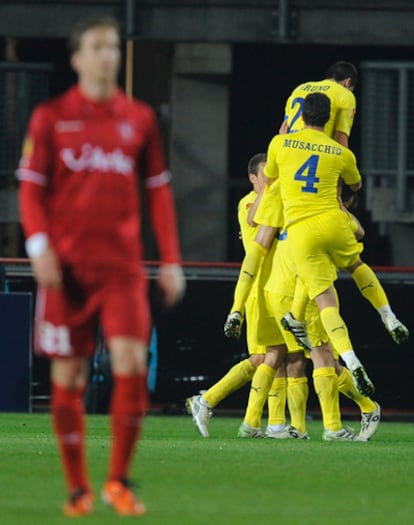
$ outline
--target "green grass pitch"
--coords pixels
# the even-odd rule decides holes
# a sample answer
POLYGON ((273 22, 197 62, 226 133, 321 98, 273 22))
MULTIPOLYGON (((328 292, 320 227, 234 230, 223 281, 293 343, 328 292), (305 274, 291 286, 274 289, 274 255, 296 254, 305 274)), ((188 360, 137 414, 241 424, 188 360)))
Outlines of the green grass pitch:
MULTIPOLYGON (((321 440, 322 425, 320 421, 310 421, 308 429, 311 439, 307 441, 245 440, 235 437, 240 420, 233 418, 215 417, 210 422, 211 439, 202 439, 188 416, 149 416, 146 421, 143 437, 134 461, 132 479, 140 485, 139 492, 149 508, 148 516, 137 519, 144 525, 389 525, 412 525, 414 520, 414 426, 409 423, 382 423, 376 436, 368 443, 326 443, 321 440)), ((48 414, 0 414, 0 525, 57 525, 74 521, 61 515, 61 507, 66 494, 48 414)), ((88 416, 88 461, 93 485, 97 495, 106 472, 109 443, 107 429, 108 421, 106 416, 88 416)), ((98 497, 94 515, 83 518, 75 518, 75 522, 102 525, 134 521, 138 518, 123 518, 116 516, 100 502, 98 497)))

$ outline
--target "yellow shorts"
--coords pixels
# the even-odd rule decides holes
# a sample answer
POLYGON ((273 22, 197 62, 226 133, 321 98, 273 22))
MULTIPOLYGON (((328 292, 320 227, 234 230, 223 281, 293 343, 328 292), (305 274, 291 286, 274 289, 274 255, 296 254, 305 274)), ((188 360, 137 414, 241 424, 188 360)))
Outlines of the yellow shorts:
MULTIPOLYGON (((283 328, 280 321, 285 314, 290 311, 292 301, 292 297, 288 296, 282 296, 265 290, 264 295, 267 307, 273 316, 273 328, 276 324, 278 331, 282 334, 289 353, 304 351, 298 344, 292 334, 283 328)), ((313 347, 317 347, 329 340, 320 319, 319 310, 315 302, 312 301, 308 303, 305 314, 306 325, 309 337, 313 347)), ((268 342, 267 345, 278 344, 276 343, 268 342)), ((268 341, 273 340, 269 337, 268 341)))
POLYGON ((284 333, 270 310, 269 310, 266 299, 266 290, 265 292, 260 293, 258 298, 257 305, 258 318, 257 321, 257 339, 259 343, 265 347, 285 344, 284 333))
POLYGON ((260 314, 258 306, 258 300, 256 295, 249 295, 245 305, 246 334, 248 351, 250 355, 255 354, 265 354, 266 348, 263 344, 259 344, 258 339, 258 335, 257 328, 259 321, 259 316, 260 314))
POLYGON ((306 308, 305 314, 306 326, 309 338, 313 347, 318 347, 325 343, 329 340, 325 330, 322 324, 320 317, 319 309, 314 301, 310 301, 306 308))
POLYGON ((312 299, 332 286, 337 277, 337 268, 342 269, 351 266, 357 262, 363 248, 361 244, 357 242, 349 224, 349 217, 339 209, 329 211, 312 217, 289 226, 288 235, 297 272, 307 288, 309 297, 312 299))

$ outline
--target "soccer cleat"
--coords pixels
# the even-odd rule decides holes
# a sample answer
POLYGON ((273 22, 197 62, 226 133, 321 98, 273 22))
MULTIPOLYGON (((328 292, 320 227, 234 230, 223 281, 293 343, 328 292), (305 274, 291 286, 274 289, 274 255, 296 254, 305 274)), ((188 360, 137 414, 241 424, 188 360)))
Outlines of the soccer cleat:
POLYGON ((234 339, 239 339, 241 335, 241 329, 243 321, 243 316, 237 311, 229 314, 224 325, 224 333, 226 337, 234 339))
POLYGON ((363 366, 361 365, 351 371, 356 387, 360 394, 369 397, 373 395, 375 391, 375 388, 372 382, 369 378, 363 366))
POLYGON ((307 432, 302 432, 292 426, 288 426, 278 431, 272 431, 269 427, 266 431, 266 435, 268 438, 281 439, 304 439, 308 441, 309 437, 307 432))
POLYGON ((247 424, 243 422, 240 426, 237 435, 237 437, 242 438, 263 438, 266 436, 263 432, 261 427, 252 427, 247 424))
POLYGON ((345 427, 337 431, 332 431, 326 428, 323 433, 323 440, 328 441, 350 441, 365 442, 368 440, 356 434, 350 427, 345 427))
POLYGON ((309 352, 313 351, 312 350, 312 346, 310 341, 306 330, 306 326, 304 322, 296 320, 292 314, 289 311, 281 320, 281 324, 285 330, 291 332, 295 339, 298 344, 309 352))
POLYGON ((380 421, 381 415, 381 408, 377 402, 376 407, 374 411, 367 413, 362 413, 361 422, 361 429, 359 433, 359 436, 364 438, 368 441, 376 432, 380 421))
POLYGON ((192 415, 193 420, 202 436, 207 438, 209 437, 208 426, 209 419, 210 419, 212 414, 212 410, 207 406, 203 403, 201 395, 195 395, 186 399, 186 408, 189 415, 192 415))
POLYGON ((388 332, 389 332, 393 339, 397 344, 401 344, 407 340, 409 336, 409 331, 406 326, 399 321, 394 315, 389 315, 383 319, 384 324, 388 332))
POLYGON ((136 498, 131 488, 131 483, 127 480, 112 480, 106 482, 102 490, 102 501, 111 506, 115 510, 117 514, 124 516, 142 516, 146 514, 147 510, 145 504, 136 498))
POLYGON ((91 514, 93 510, 94 497, 91 491, 84 489, 78 489, 71 494, 68 500, 65 504, 63 508, 63 514, 68 517, 76 517, 85 516, 91 514))

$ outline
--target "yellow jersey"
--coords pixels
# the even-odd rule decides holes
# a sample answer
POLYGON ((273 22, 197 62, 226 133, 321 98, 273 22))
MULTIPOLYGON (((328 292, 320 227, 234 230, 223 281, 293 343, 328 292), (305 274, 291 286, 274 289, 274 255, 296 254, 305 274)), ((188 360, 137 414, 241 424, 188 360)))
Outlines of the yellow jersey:
POLYGON ((282 228, 284 220, 283 215, 283 208, 280 191, 280 180, 276 180, 271 184, 266 186, 261 200, 254 216, 254 221, 258 224, 275 228, 282 228))
POLYGON ((267 161, 264 172, 269 179, 280 179, 280 191, 284 208, 285 228, 296 222, 340 207, 337 198, 337 188, 339 176, 348 186, 358 183, 361 179, 354 154, 348 149, 326 135, 323 131, 311 128, 306 128, 293 134, 276 135, 269 144, 267 156, 267 161))
POLYGON ((257 197, 257 193, 252 190, 246 195, 240 199, 238 206, 238 219, 242 240, 243 246, 246 253, 250 245, 253 241, 258 227, 249 225, 247 218, 249 210, 255 201, 257 197))
POLYGON ((318 92, 327 95, 331 103, 330 119, 325 126, 324 130, 327 135, 333 138, 336 131, 342 132, 349 136, 352 128, 356 107, 356 100, 354 94, 348 89, 334 80, 324 80, 320 81, 312 81, 301 84, 293 90, 286 103, 285 110, 285 120, 287 120, 289 132, 295 132, 303 129, 304 125, 303 121, 301 117, 302 113, 303 101, 308 94, 318 92))

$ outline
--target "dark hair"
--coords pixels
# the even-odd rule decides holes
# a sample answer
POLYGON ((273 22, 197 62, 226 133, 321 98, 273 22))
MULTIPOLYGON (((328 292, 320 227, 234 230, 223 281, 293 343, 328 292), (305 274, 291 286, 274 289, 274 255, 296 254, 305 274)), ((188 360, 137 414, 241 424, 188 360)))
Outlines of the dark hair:
POLYGON ((357 81, 358 75, 358 71, 354 64, 344 61, 340 61, 330 66, 326 74, 326 78, 333 79, 337 81, 341 81, 347 78, 351 78, 351 86, 355 87, 357 81))
POLYGON ((330 115, 330 109, 331 107, 330 100, 325 94, 321 93, 314 93, 306 96, 304 100, 302 114, 303 119, 306 125, 322 127, 326 124, 329 119, 330 115))
POLYGON ((92 28, 99 27, 107 27, 112 28, 117 31, 118 34, 120 34, 120 25, 118 21, 114 18, 110 16, 93 16, 81 20, 75 24, 70 33, 67 41, 67 45, 70 55, 78 51, 80 46, 82 37, 85 32, 92 28))
POLYGON ((266 154, 264 153, 258 153, 253 156, 249 161, 248 166, 248 174, 252 174, 257 175, 258 171, 258 168, 259 164, 267 162, 266 161, 266 154))

